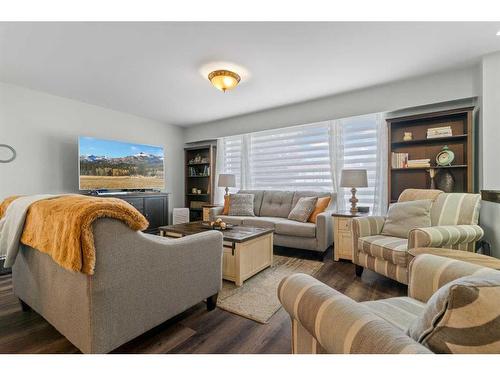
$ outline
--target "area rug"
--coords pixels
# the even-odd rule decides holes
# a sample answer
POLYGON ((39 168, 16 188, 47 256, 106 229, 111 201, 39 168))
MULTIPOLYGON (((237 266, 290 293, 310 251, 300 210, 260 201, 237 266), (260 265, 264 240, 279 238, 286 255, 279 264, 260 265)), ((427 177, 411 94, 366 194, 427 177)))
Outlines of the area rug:
POLYGON ((224 280, 222 289, 219 293, 217 306, 222 309, 227 311, 261 323, 267 323, 270 319, 281 307, 280 303, 277 296, 277 289, 280 282, 284 277, 294 273, 303 273, 314 275, 321 267, 323 263, 318 261, 301 259, 279 256, 274 255, 274 267, 268 268, 249 279, 245 281, 241 287, 237 287, 234 283, 224 280))

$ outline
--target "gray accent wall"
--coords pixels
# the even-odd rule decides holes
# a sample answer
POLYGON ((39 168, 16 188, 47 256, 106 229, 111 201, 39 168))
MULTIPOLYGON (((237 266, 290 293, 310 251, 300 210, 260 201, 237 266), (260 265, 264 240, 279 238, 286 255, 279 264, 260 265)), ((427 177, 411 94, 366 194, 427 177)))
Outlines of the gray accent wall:
POLYGON ((4 143, 13 146, 17 152, 17 158, 11 163, 0 163, 0 200, 10 195, 20 194, 78 192, 78 154, 77 137, 81 135, 163 146, 165 150, 166 182, 166 191, 171 193, 169 207, 183 207, 183 130, 178 127, 84 103, 0 82, 0 144, 4 143))

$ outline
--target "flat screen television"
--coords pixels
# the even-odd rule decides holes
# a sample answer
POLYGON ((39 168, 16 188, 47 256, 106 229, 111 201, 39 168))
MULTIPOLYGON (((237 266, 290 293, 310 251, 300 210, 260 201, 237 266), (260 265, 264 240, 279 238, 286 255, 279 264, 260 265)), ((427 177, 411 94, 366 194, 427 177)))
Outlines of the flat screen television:
POLYGON ((164 172, 164 152, 163 147, 94 138, 81 136, 78 140, 79 156, 79 190, 139 190, 164 189, 165 185, 164 172))

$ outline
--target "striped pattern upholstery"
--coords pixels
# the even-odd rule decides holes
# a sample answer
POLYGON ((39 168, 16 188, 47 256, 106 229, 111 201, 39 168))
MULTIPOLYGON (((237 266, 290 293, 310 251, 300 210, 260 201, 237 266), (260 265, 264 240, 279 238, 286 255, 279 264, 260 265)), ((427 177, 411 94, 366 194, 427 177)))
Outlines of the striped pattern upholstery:
POLYGON ((308 275, 302 274, 294 274, 283 279, 278 288, 278 296, 283 306, 292 318, 292 341, 293 353, 419 353, 430 353, 430 351, 413 340, 402 331, 379 316, 367 307, 336 291, 308 275))
POLYGON ((381 300, 361 302, 361 304, 367 307, 376 314, 390 323, 402 330, 405 331, 414 323, 423 312, 426 305, 424 303, 408 297, 397 297, 395 298, 390 298, 381 300))
POLYGON ((408 284, 408 270, 406 266, 401 266, 377 257, 369 256, 371 255, 361 252, 357 252, 357 258, 354 263, 363 267, 367 268, 392 279, 404 284, 408 284))
POLYGON ((416 257, 410 265, 409 297, 403 297, 358 303, 306 274, 294 274, 283 279, 278 288, 278 297, 292 319, 292 341, 293 353, 431 353, 500 353, 500 271, 460 261, 422 253, 416 257))
MULTIPOLYGON (((420 285, 413 285, 424 279, 418 271, 423 269, 423 274, 433 281, 433 289, 453 277, 465 275, 445 284, 434 293, 429 299, 422 315, 411 324, 407 333, 413 338, 437 353, 500 353, 500 272, 489 268, 484 268, 476 265, 471 266, 462 262, 429 255, 421 255, 414 259, 417 265, 412 267, 412 274, 419 274, 414 280, 412 276, 410 285, 412 289, 420 289, 420 285)), ((429 282, 423 285, 429 288, 429 282)))
MULTIPOLYGON (((444 193, 438 190, 414 189, 407 189, 400 194, 399 202, 424 199, 434 199, 431 209, 431 227, 415 229, 409 232, 407 249, 430 247, 436 248, 443 247, 474 252, 476 242, 480 240, 485 232, 477 225, 480 206, 480 195, 463 193, 444 193)), ((380 235, 385 221, 384 217, 368 217, 366 218, 355 218, 352 225, 353 235, 353 243, 356 244, 353 250, 353 263, 368 268, 402 283, 408 284, 407 271, 408 257, 396 252, 403 249, 403 242, 398 243, 394 240, 397 245, 391 250, 385 246, 381 248, 368 245, 371 236, 380 235)), ((376 238, 377 243, 383 243, 382 239, 376 238)), ((392 242, 394 238, 388 237, 388 243, 392 242)))
POLYGON ((437 197, 431 209, 431 218, 432 226, 461 225, 476 225, 478 222, 481 196, 479 194, 457 193, 443 193, 437 197))
POLYGON ((408 256, 407 252, 408 244, 408 240, 401 238, 382 235, 377 235, 373 236, 369 236, 358 238, 358 250, 377 258, 380 258, 396 265, 406 266, 408 262, 408 256))
POLYGON ((469 251, 473 252, 475 249, 475 243, 483 237, 484 233, 483 229, 477 225, 447 225, 425 228, 421 228, 410 231, 408 244, 408 248, 412 249, 419 247, 444 247, 454 249, 469 251))
POLYGON ((430 199, 434 201, 439 195, 443 193, 441 190, 423 189, 405 189, 400 195, 397 202, 404 202, 417 200, 421 200, 430 199))
MULTIPOLYGON (((399 264, 392 261, 392 252, 389 254, 386 250, 386 258, 377 256, 375 254, 383 254, 384 249, 378 249, 379 252, 373 251, 374 252, 367 251, 366 244, 363 248, 364 239, 380 235, 385 221, 385 217, 374 216, 370 217, 356 218, 352 220, 353 243, 359 245, 353 249, 353 263, 369 269, 402 283, 406 284, 408 278, 406 265, 399 264)), ((398 246, 403 245, 402 241, 398 246)), ((398 239, 406 242, 404 239, 398 239)))
MULTIPOLYGON (((385 221, 385 217, 379 216, 370 216, 372 217, 357 218, 353 218, 352 222, 353 244, 358 244, 359 238, 368 236, 379 235, 381 232, 385 221)), ((353 262, 357 265, 358 257, 358 253, 357 249, 353 249, 353 262)))
POLYGON ((489 269, 475 264, 469 263, 454 259, 428 254, 422 254, 415 257, 409 266, 409 277, 408 296, 423 302, 427 302, 430 297, 440 288, 444 285, 452 281, 465 276, 473 275, 489 269))

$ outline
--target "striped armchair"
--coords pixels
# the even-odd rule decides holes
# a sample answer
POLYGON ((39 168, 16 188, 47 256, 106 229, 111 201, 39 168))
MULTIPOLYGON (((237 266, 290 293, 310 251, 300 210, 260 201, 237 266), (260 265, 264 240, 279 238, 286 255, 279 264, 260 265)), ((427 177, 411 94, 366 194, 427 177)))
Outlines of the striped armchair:
POLYGON ((314 354, 318 353, 345 354, 413 354, 438 353, 500 353, 500 272, 494 269, 500 267, 500 260, 486 256, 457 251, 462 259, 467 260, 467 254, 474 256, 473 263, 429 254, 418 255, 410 264, 410 279, 407 297, 399 297, 373 301, 357 302, 308 275, 295 273, 283 279, 278 288, 278 296, 282 305, 291 317, 292 327, 292 350, 294 354, 314 354), (460 287, 462 292, 462 297, 456 293, 460 287), (418 330, 424 328, 424 335, 420 335, 418 330), (440 307, 440 303, 444 304, 445 314, 440 307), (442 300, 444 295, 448 302, 442 300))
POLYGON ((402 238, 387 236, 381 234, 385 218, 376 216, 353 219, 353 263, 357 265, 356 273, 359 277, 365 267, 402 283, 408 284, 408 250, 415 248, 444 248, 464 250, 473 252, 477 241, 481 239, 484 233, 481 227, 477 225, 480 205, 480 195, 464 193, 444 193, 438 190, 414 189, 406 189, 399 198, 397 202, 425 199, 434 199, 431 209, 431 227, 414 229, 409 232, 408 238, 402 238))

